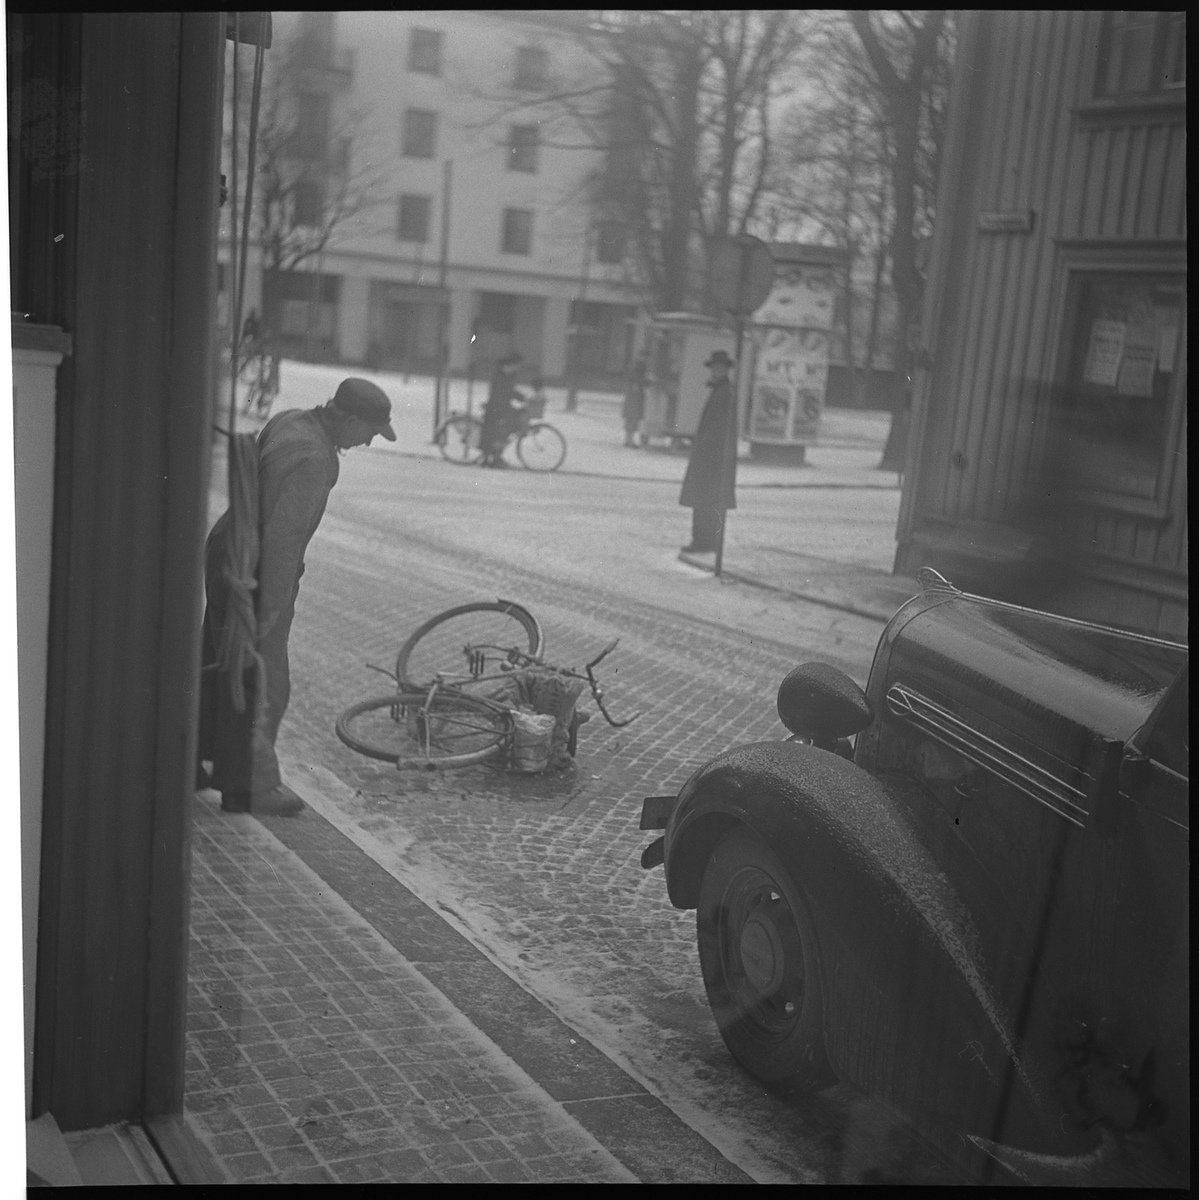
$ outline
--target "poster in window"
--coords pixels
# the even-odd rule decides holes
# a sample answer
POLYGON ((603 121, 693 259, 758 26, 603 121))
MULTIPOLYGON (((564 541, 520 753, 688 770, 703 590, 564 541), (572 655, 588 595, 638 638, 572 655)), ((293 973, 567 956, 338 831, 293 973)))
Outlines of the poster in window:
POLYGON ((1148 398, 1152 397, 1158 350, 1157 326, 1151 315, 1148 321, 1131 322, 1127 325, 1122 359, 1117 380, 1116 390, 1121 396, 1148 398))
POLYGON ((1179 309, 1172 307, 1155 306, 1155 313, 1159 332, 1158 337, 1158 358, 1157 369, 1167 374, 1172 373, 1177 349, 1177 339, 1179 320, 1179 309))
POLYGON ((1125 322, 1107 319, 1094 319, 1091 325, 1090 338, 1083 371, 1083 382, 1108 387, 1116 387, 1125 339, 1126 327, 1125 322))

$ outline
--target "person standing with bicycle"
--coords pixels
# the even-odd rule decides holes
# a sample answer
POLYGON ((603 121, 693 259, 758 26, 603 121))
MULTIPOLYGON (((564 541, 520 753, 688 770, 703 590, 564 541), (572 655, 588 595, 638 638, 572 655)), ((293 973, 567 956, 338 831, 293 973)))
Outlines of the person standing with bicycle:
POLYGON ((490 381, 488 398, 485 405, 480 437, 483 454, 480 466, 502 468, 508 465, 502 456, 511 432, 516 400, 515 377, 524 357, 516 351, 499 358, 490 381))
POLYGON ((251 448, 252 463, 244 481, 250 494, 245 511, 252 514, 257 493, 257 531, 236 527, 233 506, 215 524, 206 544, 205 587, 197 785, 221 791, 223 811, 292 816, 302 808, 302 801, 283 790, 274 745, 290 694, 288 641, 307 545, 318 527, 339 472, 339 453, 371 442, 376 435, 396 441, 390 421, 391 403, 383 389, 363 378, 343 380, 330 402, 313 409, 282 411, 267 422, 251 448), (254 666, 244 672, 237 690, 229 669, 222 669, 222 650, 241 663, 247 656, 229 654, 247 607, 252 607, 254 666), (256 568, 247 549, 256 531, 258 547, 256 568), (245 695, 239 712, 235 692, 245 695), (202 765, 212 762, 211 775, 202 765))

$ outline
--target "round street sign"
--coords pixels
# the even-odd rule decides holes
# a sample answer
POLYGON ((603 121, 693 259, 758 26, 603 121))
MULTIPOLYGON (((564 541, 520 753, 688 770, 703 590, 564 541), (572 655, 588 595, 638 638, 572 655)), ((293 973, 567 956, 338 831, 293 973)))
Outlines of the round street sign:
POLYGON ((774 282, 774 263, 767 243, 749 234, 718 239, 713 245, 710 260, 710 276, 713 299, 726 311, 739 315, 748 315, 761 306, 769 295, 774 282))

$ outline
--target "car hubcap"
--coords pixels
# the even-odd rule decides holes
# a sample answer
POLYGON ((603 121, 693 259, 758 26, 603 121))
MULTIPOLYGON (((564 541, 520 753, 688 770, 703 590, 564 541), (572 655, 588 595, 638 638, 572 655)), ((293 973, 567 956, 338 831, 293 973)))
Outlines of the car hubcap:
POLYGON ((783 951, 781 940, 773 924, 759 913, 752 913, 742 930, 740 942, 741 957, 747 979, 765 998, 774 994, 782 981, 783 951))
POLYGON ((776 883, 761 870, 753 869, 741 872, 729 885, 724 906, 724 951, 727 974, 737 1009, 759 1032, 772 1040, 786 1035, 800 1014, 804 987, 803 950, 794 915, 776 883))

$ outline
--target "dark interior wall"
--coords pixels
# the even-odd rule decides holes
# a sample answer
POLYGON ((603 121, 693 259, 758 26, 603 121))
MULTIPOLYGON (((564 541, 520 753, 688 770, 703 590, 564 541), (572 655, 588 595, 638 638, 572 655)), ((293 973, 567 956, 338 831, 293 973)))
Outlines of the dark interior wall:
POLYGON ((210 434, 222 33, 220 14, 86 14, 73 20, 78 56, 77 218, 63 236, 74 241, 73 368, 59 383, 41 898, 34 1076, 34 1112, 50 1110, 64 1129, 88 1127, 181 1107, 186 928, 188 806, 192 781, 202 545, 210 434))

